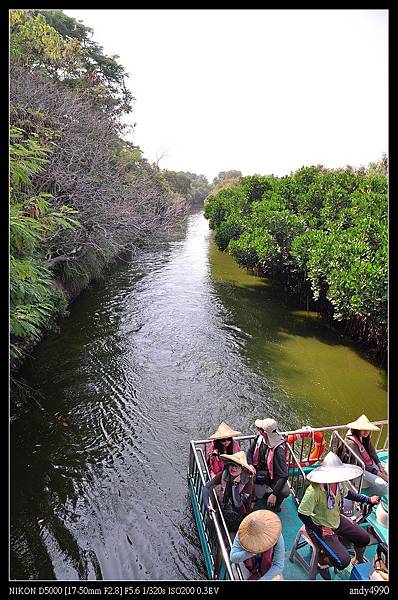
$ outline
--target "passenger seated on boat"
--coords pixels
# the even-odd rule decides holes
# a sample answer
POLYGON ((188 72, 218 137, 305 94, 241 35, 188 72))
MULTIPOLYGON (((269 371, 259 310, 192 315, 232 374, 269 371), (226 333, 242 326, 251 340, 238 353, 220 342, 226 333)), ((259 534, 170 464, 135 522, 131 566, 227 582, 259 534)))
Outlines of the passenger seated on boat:
POLYGON ((255 499, 264 498, 267 504, 267 507, 280 513, 282 501, 289 496, 290 490, 288 484, 288 467, 286 461, 286 445, 283 436, 277 432, 277 422, 273 419, 268 418, 263 420, 257 419, 255 424, 259 432, 259 434, 253 442, 248 452, 248 463, 254 467, 255 473, 254 493, 255 499))
POLYGON ((356 421, 347 424, 346 427, 350 428, 346 435, 345 440, 347 444, 351 449, 365 464, 364 481, 363 487, 366 491, 368 495, 375 495, 382 496, 388 493, 388 474, 382 465, 380 460, 370 438, 371 431, 378 431, 381 429, 372 423, 365 415, 361 415, 356 421))
POLYGON ((248 579, 271 580, 283 580, 283 573, 285 550, 284 540, 281 532, 282 528, 281 522, 278 516, 273 512, 266 510, 256 510, 245 517, 240 525, 232 546, 230 554, 230 559, 232 563, 238 563, 243 562, 250 573, 248 579))
POLYGON ((220 484, 219 499, 220 506, 227 526, 230 531, 236 532, 242 520, 250 510, 250 502, 253 489, 253 476, 246 459, 246 452, 240 451, 231 455, 223 454, 219 456, 224 463, 224 469, 206 483, 203 489, 203 496, 205 505, 210 511, 209 497, 211 490, 218 484, 220 484))
POLYGON ((241 449, 239 442, 233 439, 233 436, 241 435, 241 432, 233 430, 224 422, 222 422, 214 434, 213 434, 208 438, 213 440, 209 449, 207 458, 210 471, 210 475, 212 478, 223 470, 225 465, 220 458, 221 453, 230 455, 239 452, 241 449))
POLYGON ((349 490, 345 482, 358 477, 362 474, 362 467, 343 463, 333 452, 329 452, 320 466, 309 473, 307 477, 311 483, 307 489, 298 508, 298 515, 305 525, 309 536, 315 544, 320 545, 326 555, 326 565, 330 563, 340 571, 349 565, 351 558, 346 547, 341 540, 354 543, 355 552, 354 563, 364 563, 364 551, 370 540, 369 534, 355 522, 340 513, 342 509, 344 498, 362 503, 378 504, 380 499, 376 496, 369 497, 349 490))

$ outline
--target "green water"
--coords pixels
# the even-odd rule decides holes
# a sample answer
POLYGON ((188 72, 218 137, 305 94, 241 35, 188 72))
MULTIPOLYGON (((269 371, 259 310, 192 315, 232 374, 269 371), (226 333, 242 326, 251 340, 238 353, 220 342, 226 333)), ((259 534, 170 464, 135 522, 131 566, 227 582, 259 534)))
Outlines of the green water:
POLYGON ((281 294, 268 280, 252 275, 244 269, 240 268, 230 255, 220 252, 213 243, 210 249, 211 276, 219 287, 220 295, 233 313, 235 325, 248 334, 243 358, 264 377, 272 381, 278 391, 279 402, 288 404, 294 413, 304 420, 300 423, 289 423, 290 427, 307 423, 316 426, 346 423, 365 412, 369 419, 380 420, 387 418, 387 382, 386 371, 372 364, 360 350, 348 339, 327 326, 316 312, 298 310, 291 306, 291 300, 281 294))
POLYGON ((12 392, 12 423, 10 431, 10 457, 11 579, 202 580, 206 575, 189 499, 186 478, 190 439, 206 439, 222 421, 245 433, 255 433, 255 418, 275 417, 282 429, 347 423, 364 412, 371 419, 383 420, 387 415, 385 371, 377 368, 354 346, 327 327, 314 313, 300 312, 268 283, 247 273, 214 246, 207 222, 201 213, 190 215, 185 235, 153 251, 112 266, 104 279, 92 284, 72 305, 69 317, 60 322, 60 333, 48 335, 35 349, 20 374, 27 394, 12 392))

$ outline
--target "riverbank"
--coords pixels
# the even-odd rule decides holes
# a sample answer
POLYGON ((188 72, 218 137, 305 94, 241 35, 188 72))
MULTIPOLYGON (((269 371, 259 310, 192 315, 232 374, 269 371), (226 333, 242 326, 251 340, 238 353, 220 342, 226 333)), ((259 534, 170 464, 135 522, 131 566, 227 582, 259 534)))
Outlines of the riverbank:
POLYGON ((387 417, 386 373, 365 359, 362 353, 325 326, 317 314, 288 307, 269 281, 252 275, 214 245, 207 222, 200 212, 189 215, 186 230, 170 242, 112 266, 110 276, 92 283, 73 303, 69 317, 60 320, 60 333, 49 333, 26 360, 18 376, 31 396, 23 398, 24 387, 20 389, 19 408, 10 428, 10 491, 11 545, 10 566, 12 579, 73 580, 202 579, 206 577, 199 541, 193 527, 193 517, 186 485, 188 447, 190 439, 204 439, 224 420, 239 431, 253 432, 256 418, 274 416, 283 431, 309 424, 316 426, 348 422, 363 412, 374 421, 387 417), (162 531, 162 562, 158 554, 159 531, 162 531))
MULTIPOLYGON (((144 240, 134 240, 134 242, 126 243, 123 248, 117 248, 111 244, 106 251, 102 248, 100 252, 91 251, 91 256, 78 260, 71 265, 65 265, 58 271, 58 277, 52 281, 51 286, 65 301, 67 308, 60 314, 55 314, 46 325, 46 329, 38 329, 34 337, 22 340, 15 340, 15 345, 18 351, 16 356, 10 360, 11 376, 16 377, 20 369, 39 343, 50 333, 59 331, 59 323, 62 318, 68 317, 73 304, 89 286, 111 275, 110 270, 120 261, 131 261, 132 257, 150 250, 144 240)), ((167 231, 160 235, 158 231, 158 238, 150 240, 153 249, 162 245, 167 239, 171 240, 184 230, 189 212, 187 204, 184 215, 179 215, 179 220, 172 224, 168 223, 167 231)), ((198 206, 190 208, 192 210, 199 210, 198 206)))
MULTIPOLYGON (((324 297, 318 300, 314 300, 309 282, 300 281, 300 283, 295 285, 290 276, 284 277, 280 275, 278 277, 274 276, 271 280, 274 286, 281 294, 289 297, 291 303, 295 303, 299 309, 318 313, 323 320, 325 325, 330 328, 338 335, 346 338, 354 344, 377 366, 383 368, 387 368, 388 358, 388 341, 386 332, 380 330, 365 322, 358 317, 354 317, 349 320, 335 320, 333 305, 324 297)), ((260 266, 247 270, 256 277, 265 278, 269 278, 268 273, 260 266)))
POLYGON ((379 163, 365 168, 326 169, 321 166, 304 167, 288 176, 251 176, 238 178, 233 187, 223 187, 206 199, 205 212, 219 249, 230 253, 241 266, 255 270, 283 286, 285 293, 300 297, 303 309, 311 304, 329 321, 335 321, 338 329, 356 340, 382 364, 386 364, 387 354, 388 245, 388 185, 385 159, 379 163))
POLYGON ((10 174, 9 183, 10 267, 10 355, 13 368, 21 364, 46 332, 56 329, 58 318, 66 316, 69 302, 101 274, 105 266, 128 247, 155 246, 186 213, 187 203, 205 196, 209 187, 205 176, 164 171, 144 157, 141 149, 129 140, 131 132, 125 118, 133 109, 133 95, 126 83, 127 73, 115 56, 104 55, 102 47, 92 40, 92 30, 61 11, 19 10, 10 10, 10 174))

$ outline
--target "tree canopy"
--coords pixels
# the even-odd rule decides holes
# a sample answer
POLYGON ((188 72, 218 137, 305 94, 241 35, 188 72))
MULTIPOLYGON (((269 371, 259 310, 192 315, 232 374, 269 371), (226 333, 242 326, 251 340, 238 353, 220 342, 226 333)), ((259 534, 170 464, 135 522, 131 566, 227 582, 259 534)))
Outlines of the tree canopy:
POLYGON ((10 203, 11 340, 13 358, 21 357, 24 344, 36 339, 48 328, 54 326, 56 315, 65 314, 68 299, 78 294, 93 278, 98 277, 106 264, 123 250, 157 243, 186 212, 186 200, 181 193, 171 188, 164 176, 144 159, 140 148, 122 137, 125 130, 121 117, 132 110, 132 93, 125 88, 126 72, 115 56, 106 56, 101 47, 91 38, 92 30, 58 10, 30 10, 11 9, 10 14, 10 203))
POLYGON ((61 10, 14 10, 10 11, 10 30, 11 36, 10 53, 12 61, 17 61, 32 69, 49 74, 63 85, 87 95, 95 106, 117 119, 121 114, 131 112, 133 96, 124 83, 129 74, 119 62, 117 55, 109 56, 103 53, 103 48, 91 38, 93 31, 81 22, 64 14, 61 10))
POLYGON ((346 169, 328 170, 319 165, 300 169, 287 177, 261 176, 241 177, 239 186, 220 189, 208 197, 205 207, 205 215, 209 220, 210 227, 215 230, 215 240, 221 250, 228 250, 242 266, 259 271, 267 276, 285 281, 291 292, 310 289, 312 297, 326 313, 331 314, 335 320, 349 323, 348 330, 377 347, 377 351, 385 354, 387 336, 388 234, 387 211, 387 162, 385 156, 378 164, 372 163, 368 169, 346 169))

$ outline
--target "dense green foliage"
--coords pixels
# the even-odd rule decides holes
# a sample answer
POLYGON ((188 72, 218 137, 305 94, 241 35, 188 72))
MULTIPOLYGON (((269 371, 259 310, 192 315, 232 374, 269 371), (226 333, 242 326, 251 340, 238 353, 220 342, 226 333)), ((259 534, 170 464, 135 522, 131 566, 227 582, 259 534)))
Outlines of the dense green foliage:
POLYGON ((163 171, 143 158, 141 149, 125 139, 126 128, 122 118, 132 110, 132 95, 124 83, 128 75, 116 56, 107 56, 92 38, 92 30, 59 10, 14 10, 10 10, 10 114, 11 136, 10 150, 11 330, 14 356, 18 340, 37 338, 42 330, 53 322, 49 317, 65 310, 66 301, 60 290, 65 289, 68 297, 74 296, 94 278, 112 258, 127 248, 156 243, 186 212, 187 204, 201 204, 208 195, 205 211, 219 247, 232 253, 240 264, 284 280, 290 290, 311 295, 338 320, 346 321, 361 329, 361 335, 386 342, 387 234, 387 159, 360 170, 327 171, 319 167, 304 168, 288 177, 259 176, 243 177, 238 170, 219 172, 211 187, 204 176, 188 172, 163 171))
POLYGON ((205 207, 205 215, 209 220, 210 227, 215 230, 215 239, 220 249, 229 251, 241 265, 282 281, 290 291, 303 295, 310 292, 321 311, 349 324, 348 330, 383 353, 386 347, 388 262, 387 257, 388 232, 387 215, 387 177, 385 173, 386 158, 377 166, 373 164, 368 170, 348 168, 334 171, 316 167, 303 168, 287 177, 241 177, 239 187, 224 188, 208 197, 205 207))
POLYGON ((39 337, 46 328, 54 326, 56 314, 65 313, 68 299, 76 296, 92 279, 99 276, 107 263, 125 249, 156 244, 186 213, 186 198, 173 188, 159 169, 144 159, 141 150, 124 137, 132 129, 124 124, 124 116, 132 110, 132 95, 125 85, 127 74, 116 56, 106 56, 101 46, 91 39, 92 30, 58 10, 11 9, 9 14, 10 32, 10 228, 11 339, 13 358, 22 357, 22 348, 39 337))
POLYGON ((191 205, 202 205, 210 191, 211 187, 205 176, 201 174, 199 175, 189 172, 179 172, 167 170, 162 170, 162 174, 169 184, 172 190, 184 196, 191 205))
POLYGON ((11 36, 10 52, 12 60, 17 60, 33 70, 48 74, 57 79, 60 85, 76 90, 90 99, 94 106, 105 111, 114 118, 123 113, 129 113, 132 109, 131 103, 133 99, 131 92, 126 88, 125 81, 128 75, 123 66, 118 63, 118 55, 108 56, 103 53, 103 48, 91 39, 93 31, 81 22, 67 16, 60 10, 12 10, 10 14, 11 36))
POLYGON ((212 183, 213 187, 215 187, 225 182, 238 178, 240 178, 242 175, 241 171, 237 170, 231 170, 227 171, 223 171, 219 172, 217 176, 214 178, 212 183))
POLYGON ((51 205, 52 196, 43 192, 33 196, 26 192, 33 176, 44 169, 49 149, 37 143, 37 133, 26 139, 23 129, 11 128, 10 158, 10 315, 11 357, 16 358, 21 353, 14 341, 32 338, 38 338, 42 329, 50 329, 53 325, 52 316, 66 313, 66 302, 63 294, 54 288, 52 272, 46 267, 45 256, 46 238, 58 230, 77 227, 78 222, 69 216, 76 211, 65 206, 56 209, 51 205))
POLYGON ((240 187, 240 180, 242 175, 241 171, 233 170, 223 172, 219 172, 217 176, 213 180, 209 193, 213 195, 222 189, 227 188, 240 187))

